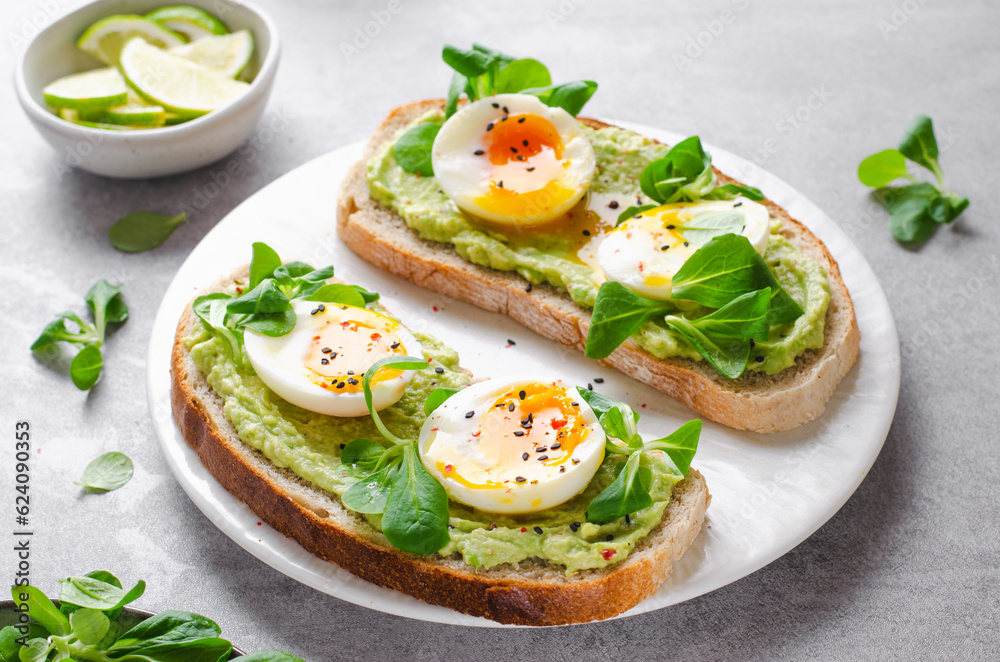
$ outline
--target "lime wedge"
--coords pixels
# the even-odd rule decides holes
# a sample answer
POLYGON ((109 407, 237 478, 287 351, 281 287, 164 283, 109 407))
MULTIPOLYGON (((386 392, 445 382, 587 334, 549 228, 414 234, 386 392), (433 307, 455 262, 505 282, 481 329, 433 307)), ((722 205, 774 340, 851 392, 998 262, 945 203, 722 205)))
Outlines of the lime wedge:
POLYGON ((137 37, 129 41, 121 53, 120 68, 128 84, 149 102, 162 106, 165 110, 187 117, 196 117, 220 108, 241 96, 250 88, 249 84, 224 77, 214 73, 203 67, 158 48, 137 37))
POLYGON ((66 76, 55 81, 43 89, 43 95, 47 104, 54 108, 68 108, 82 110, 106 108, 122 105, 127 102, 127 89, 124 79, 116 68, 103 68, 66 76))
POLYGON ((152 128, 165 125, 166 113, 162 106, 143 104, 128 104, 111 108, 83 111, 79 111, 79 116, 81 120, 93 122, 118 125, 139 126, 152 128))
POLYGON ((171 48, 185 43, 184 37, 164 27, 158 23, 138 15, 114 15, 101 20, 90 26, 77 43, 81 49, 111 66, 117 65, 122 48, 132 38, 140 36, 153 45, 163 48, 171 48))
POLYGON ((254 51, 254 42, 252 34, 249 30, 242 30, 231 34, 207 37, 196 42, 172 48, 168 52, 205 67, 216 74, 230 78, 236 78, 241 74, 251 59, 254 51))
POLYGON ((168 29, 184 35, 192 42, 214 35, 222 35, 230 33, 228 28, 215 16, 199 8, 187 5, 178 5, 163 7, 146 14, 146 18, 154 21, 168 29))
POLYGON ((121 131, 124 130, 132 130, 140 128, 150 128, 148 127, 140 127, 101 123, 83 120, 80 117, 78 111, 66 108, 63 108, 58 111, 59 118, 75 124, 92 128, 121 131))

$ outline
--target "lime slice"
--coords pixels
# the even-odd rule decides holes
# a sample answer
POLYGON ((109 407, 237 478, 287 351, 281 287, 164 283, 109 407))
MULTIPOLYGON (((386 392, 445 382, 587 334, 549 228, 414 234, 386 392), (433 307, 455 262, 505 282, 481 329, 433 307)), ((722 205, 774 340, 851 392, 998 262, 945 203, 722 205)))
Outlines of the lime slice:
POLYGON ((172 126, 183 123, 192 119, 189 117, 170 112, 165 112, 165 126, 172 126))
POLYGON ((184 35, 192 42, 214 35, 222 35, 230 33, 228 28, 215 16, 199 8, 187 5, 163 7, 147 14, 146 18, 155 21, 168 29, 184 35))
POLYGON ((165 110, 187 117, 196 117, 220 108, 241 96, 250 88, 249 84, 224 77, 214 73, 203 67, 151 45, 141 38, 132 38, 121 52, 120 68, 128 84, 149 102, 163 106, 165 110))
POLYGON ((171 48, 185 43, 184 37, 164 27, 158 23, 138 15, 114 15, 101 20, 90 26, 77 43, 81 49, 113 67, 117 65, 120 53, 125 43, 136 36, 140 36, 153 45, 163 48, 171 48))
POLYGON ((111 108, 85 111, 80 111, 79 116, 81 120, 100 123, 119 125, 142 126, 152 128, 165 125, 166 113, 162 106, 143 104, 128 104, 111 108))
POLYGON ((92 128, 121 131, 124 130, 132 130, 142 128, 150 128, 148 127, 127 126, 94 122, 80 119, 79 112, 74 109, 63 108, 58 111, 59 118, 75 124, 92 128))
POLYGON ((224 35, 207 37, 196 42, 172 48, 169 52, 190 61, 203 66, 213 72, 229 78, 235 78, 240 75, 252 58, 254 47, 254 42, 252 34, 249 30, 242 30, 235 33, 224 35))
POLYGON ((66 76, 55 81, 43 89, 43 95, 47 104, 53 108, 96 109, 118 106, 127 102, 127 89, 124 79, 116 68, 103 68, 66 76))

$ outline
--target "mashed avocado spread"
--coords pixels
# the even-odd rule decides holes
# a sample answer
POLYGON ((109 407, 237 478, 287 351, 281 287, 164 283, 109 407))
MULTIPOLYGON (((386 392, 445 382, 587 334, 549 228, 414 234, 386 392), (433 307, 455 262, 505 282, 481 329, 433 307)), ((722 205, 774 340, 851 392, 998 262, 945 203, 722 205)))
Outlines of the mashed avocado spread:
MULTIPOLYGON (((639 184, 640 173, 648 163, 667 154, 669 147, 624 129, 612 127, 596 129, 581 125, 596 154, 596 170, 589 192, 590 200, 599 201, 600 215, 586 197, 568 216, 540 228, 518 231, 479 222, 458 209, 434 179, 405 172, 394 160, 391 142, 383 146, 367 163, 367 181, 371 198, 397 212, 423 239, 451 244, 459 254, 470 262, 502 271, 515 271, 533 284, 546 283, 566 291, 576 304, 589 308, 593 306, 603 275, 592 266, 596 243, 613 224, 617 213, 602 213, 607 205, 620 211, 629 206, 646 202, 639 184)), ((771 237, 764 258, 783 287, 806 312, 792 324, 772 328, 770 340, 757 343, 748 369, 773 375, 793 365, 799 354, 823 345, 825 319, 830 297, 825 267, 805 257, 779 233, 780 221, 772 220, 771 237)), ((686 340, 655 319, 645 324, 633 337, 642 348, 658 358, 681 357, 699 361, 703 358, 686 340)), ((443 122, 443 115, 437 110, 414 121, 443 122)))
MULTIPOLYGON (((650 491, 654 505, 632 514, 627 523, 623 519, 602 525, 587 523, 585 515, 589 502, 612 482, 619 455, 606 458, 586 490, 563 505, 531 516, 491 515, 450 501, 449 542, 438 554, 446 557, 458 553, 470 566, 487 567, 538 557, 565 567, 567 575, 586 569, 605 567, 624 560, 659 521, 670 500, 673 485, 682 480, 666 458, 648 452, 641 461, 652 469, 653 479, 650 491)), ((286 468, 322 490, 339 496, 366 474, 340 462, 343 445, 357 438, 382 439, 370 417, 340 418, 317 414, 290 404, 272 392, 255 373, 245 355, 235 358, 227 341, 200 322, 185 341, 194 362, 223 402, 225 415, 243 441, 253 446, 279 467, 286 468)), ((470 383, 470 377, 460 369, 457 354, 430 335, 415 333, 429 361, 429 369, 416 372, 399 402, 380 413, 383 420, 394 433, 403 438, 415 439, 426 416, 422 406, 431 392, 438 387, 462 388, 470 383)), ((365 516, 373 527, 380 528, 380 516, 365 516)))

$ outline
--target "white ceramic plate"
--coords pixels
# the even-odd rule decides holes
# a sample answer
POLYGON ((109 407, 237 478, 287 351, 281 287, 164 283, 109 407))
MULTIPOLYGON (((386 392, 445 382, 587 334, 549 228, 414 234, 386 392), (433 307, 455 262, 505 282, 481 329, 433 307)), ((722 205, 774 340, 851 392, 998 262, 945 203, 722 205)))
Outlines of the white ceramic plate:
MULTIPOLYGON (((316 266, 335 264, 337 276, 380 292, 387 305, 413 329, 433 333, 459 352, 464 365, 478 376, 549 372, 583 385, 603 376, 602 392, 632 404, 641 412, 640 431, 662 436, 695 415, 673 399, 533 333, 508 318, 418 288, 359 259, 335 235, 335 202, 341 179, 363 151, 360 143, 336 150, 293 171, 252 196, 221 221, 190 254, 167 291, 157 315, 148 350, 148 398, 156 430, 170 468, 190 497, 212 522, 246 550, 279 571, 318 590, 359 605, 405 617, 452 624, 501 627, 494 622, 426 604, 392 590, 379 588, 309 554, 294 541, 258 522, 257 515, 218 485, 183 439, 170 414, 168 369, 175 325, 188 301, 207 285, 249 260, 251 241, 266 241, 285 259, 300 259, 316 266)), ((818 421, 785 433, 766 435, 735 431, 707 421, 694 465, 704 474, 713 497, 704 529, 656 593, 624 615, 653 611, 707 593, 756 571, 791 550, 825 523, 858 487, 883 446, 896 407, 900 374, 898 338, 888 303, 869 265, 844 233, 829 217, 783 181, 720 149, 710 148, 717 167, 760 189, 821 238, 836 258, 852 296, 861 333, 861 356, 818 421)), ((683 137, 644 126, 629 127, 671 144, 683 137)))

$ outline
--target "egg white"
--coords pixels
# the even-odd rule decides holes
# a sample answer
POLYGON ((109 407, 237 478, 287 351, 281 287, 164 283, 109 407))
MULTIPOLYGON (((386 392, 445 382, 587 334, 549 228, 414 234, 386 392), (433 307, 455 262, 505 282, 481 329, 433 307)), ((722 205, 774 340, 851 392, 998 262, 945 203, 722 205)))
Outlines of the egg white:
POLYGON ((455 394, 430 415, 422 427, 418 441, 421 458, 428 471, 441 482, 451 499, 487 512, 509 514, 541 511, 564 503, 584 490, 596 472, 604 457, 605 435, 594 412, 575 390, 559 380, 519 378, 479 382, 455 394), (556 429, 552 420, 534 419, 531 429, 516 437, 511 429, 522 430, 520 409, 511 412, 505 407, 497 409, 494 403, 504 394, 525 389, 530 399, 532 384, 552 385, 552 390, 575 403, 582 440, 569 453, 565 449, 538 451, 560 441, 558 430, 571 431, 572 424, 556 429), (506 455, 509 462, 497 462, 498 454, 506 455), (546 455, 552 456, 550 461, 540 461, 546 455), (521 453, 528 453, 528 460, 522 460, 521 453), (504 417, 516 419, 504 422, 504 417))
MULTIPOLYGON (((414 336, 405 327, 369 310, 335 304, 324 304, 324 311, 311 314, 321 305, 314 302, 294 301, 293 306, 297 321, 292 331, 285 336, 271 337, 247 329, 244 335, 245 347, 250 363, 261 380, 280 397, 293 404, 316 413, 340 417, 355 417, 369 414, 360 385, 352 386, 354 392, 341 389, 320 387, 311 377, 305 362, 314 338, 324 326, 329 326, 322 342, 336 351, 346 341, 357 341, 347 337, 354 332, 339 326, 343 320, 359 319, 394 322, 393 331, 384 335, 381 345, 399 341, 406 355, 423 358, 422 348, 414 336)), ((376 410, 381 410, 399 401, 414 371, 403 371, 398 376, 378 382, 372 386, 373 405, 376 410)), ((350 369, 359 383, 366 370, 377 361, 390 355, 389 351, 358 351, 342 355, 339 370, 343 375, 350 369)))
POLYGON ((545 106, 536 96, 520 94, 501 94, 475 101, 466 105, 444 123, 433 144, 432 163, 435 176, 444 191, 459 208, 470 214, 496 223, 530 225, 552 220, 564 214, 580 200, 589 187, 595 168, 594 152, 575 118, 561 108, 545 106), (556 158, 554 151, 548 148, 521 161, 513 153, 508 163, 496 165, 490 161, 489 149, 495 134, 493 128, 524 115, 535 115, 550 123, 558 134, 562 147, 562 158, 556 158), (525 197, 525 209, 515 212, 491 203, 491 184, 525 197), (541 190, 547 185, 554 187, 555 196, 541 190))
POLYGON ((743 215, 744 226, 741 232, 761 255, 766 251, 770 236, 770 219, 766 206, 740 196, 732 200, 686 203, 649 210, 624 222, 605 236, 597 250, 597 259, 605 278, 618 282, 639 294, 654 299, 665 300, 671 298, 672 280, 677 271, 702 246, 691 236, 685 236, 683 220, 677 220, 677 214, 695 217, 706 212, 731 211, 743 215))

